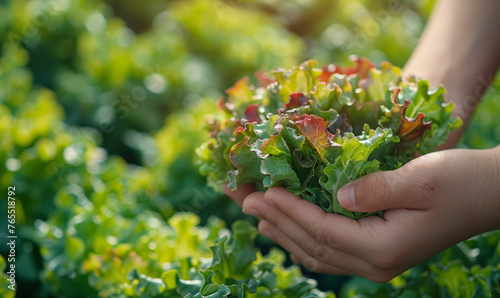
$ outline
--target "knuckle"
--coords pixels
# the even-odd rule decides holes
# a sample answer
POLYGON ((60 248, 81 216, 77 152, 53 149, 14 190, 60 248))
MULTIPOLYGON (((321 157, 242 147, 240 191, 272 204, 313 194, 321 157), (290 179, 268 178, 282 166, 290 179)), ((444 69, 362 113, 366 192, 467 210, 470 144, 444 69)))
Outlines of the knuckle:
POLYGON ((280 204, 275 204, 273 198, 276 199, 280 194, 281 190, 277 187, 273 187, 264 192, 262 196, 264 201, 268 204, 274 207, 275 207, 287 215, 290 209, 293 205, 289 204, 284 204, 286 205, 280 204))
POLYGON ((332 241, 331 240, 331 235, 325 228, 324 219, 323 221, 324 215, 323 217, 316 221, 312 224, 310 226, 307 230, 308 234, 317 242, 321 244, 329 245, 332 241))
POLYGON ((253 208, 254 206, 258 204, 259 200, 261 200, 263 193, 261 192, 254 192, 249 195, 241 201, 241 205, 243 209, 249 208, 253 208))
POLYGON ((408 194, 411 198, 413 202, 417 205, 425 208, 425 202, 431 199, 436 197, 441 191, 443 182, 441 177, 438 177, 430 173, 426 172, 414 177, 413 179, 407 180, 408 182, 412 181, 414 185, 414 191, 408 194))
POLYGON ((264 198, 268 200, 276 195, 276 188, 268 188, 270 189, 266 190, 264 194, 264 198))
POLYGON ((317 272, 320 271, 322 266, 321 266, 320 262, 315 259, 311 257, 307 257, 301 262, 302 264, 302 265, 311 271, 317 272))
POLYGON ((249 201, 262 198, 263 194, 262 192, 254 192, 252 193, 247 196, 246 195, 245 201, 249 201))
POLYGON ((404 166, 405 171, 400 173, 406 173, 406 177, 403 178, 405 182, 413 182, 416 187, 419 191, 418 195, 422 197, 430 197, 436 195, 442 188, 442 186, 446 178, 449 174, 447 172, 443 172, 440 170, 449 168, 450 167, 443 163, 440 155, 430 154, 418 158, 411 161, 404 166))
POLYGON ((265 191, 264 196, 265 199, 269 199, 277 196, 281 193, 283 192, 283 188, 279 187, 272 187, 265 191))
POLYGON ((421 177, 421 189, 423 193, 423 196, 428 198, 436 195, 436 193, 440 192, 441 186, 441 178, 437 177, 434 177, 427 175, 421 177))

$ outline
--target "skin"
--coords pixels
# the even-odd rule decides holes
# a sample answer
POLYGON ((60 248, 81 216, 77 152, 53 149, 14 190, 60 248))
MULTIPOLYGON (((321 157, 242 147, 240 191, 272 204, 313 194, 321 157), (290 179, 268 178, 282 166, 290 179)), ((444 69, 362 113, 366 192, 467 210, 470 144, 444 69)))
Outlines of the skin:
MULTIPOLYGON (((374 216, 364 218, 357 221, 338 214, 326 213, 319 207, 279 187, 272 188, 265 192, 256 192, 253 185, 242 185, 235 192, 225 188, 225 192, 243 208, 243 212, 260 218, 259 231, 262 235, 271 239, 290 252, 293 260, 316 272, 340 275, 355 275, 364 277, 376 282, 386 282, 405 271, 447 248, 480 233, 500 229, 500 146, 489 150, 456 149, 439 151, 419 157, 397 170, 373 173, 356 180, 340 189, 338 195, 341 206, 352 211, 366 212, 385 210, 384 219, 374 216)), ((500 26, 500 19, 496 17, 500 8, 500 2, 495 0, 466 1, 442 0, 437 5, 418 46, 404 69, 406 74, 426 78, 434 85, 443 84, 448 90, 447 99, 456 102, 455 113, 467 123, 476 105, 500 64, 500 35, 495 32, 500 26)), ((452 148, 458 140, 466 125, 462 129, 452 134, 442 149, 452 148)))
POLYGON ((431 86, 436 87, 441 84, 446 88, 448 93, 445 99, 455 102, 454 114, 464 120, 464 125, 450 134, 448 141, 441 149, 448 149, 454 147, 463 133, 477 104, 493 78, 500 64, 500 35, 497 31, 500 26, 500 19, 496 16, 500 10, 500 2, 495 0, 441 0, 436 4, 432 15, 417 47, 404 68, 405 74, 427 79, 431 86))

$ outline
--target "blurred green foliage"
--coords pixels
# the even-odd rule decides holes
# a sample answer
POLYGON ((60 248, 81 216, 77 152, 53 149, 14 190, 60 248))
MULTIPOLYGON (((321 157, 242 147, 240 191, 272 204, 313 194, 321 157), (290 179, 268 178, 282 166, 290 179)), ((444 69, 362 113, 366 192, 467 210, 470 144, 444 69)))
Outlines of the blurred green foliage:
POLYGON ((375 2, 359 0, 358 1, 340 0, 333 1, 323 0, 295 1, 273 0, 235 0, 244 6, 263 11, 277 19, 289 30, 302 37, 308 46, 307 56, 319 61, 320 65, 329 63, 333 61, 347 63, 349 55, 360 55, 378 63, 387 60, 398 66, 403 66, 416 44, 434 4, 434 0, 418 1, 409 0, 403 1, 384 0, 375 2))
MULTIPOLYGON (((350 53, 365 56, 377 62, 388 60, 402 67, 418 39, 435 1, 385 1, 310 0, 306 1, 260 0, 151 0, 146 2, 107 0, 8 0, 0 2, 0 189, 16 185, 17 279, 19 297, 82 296, 142 296, 188 291, 181 283, 194 284, 193 292, 219 293, 243 288, 243 283, 255 283, 247 272, 234 280, 226 279, 231 272, 216 273, 217 287, 203 284, 203 272, 210 267, 216 272, 218 264, 211 248, 219 236, 230 235, 230 239, 238 239, 239 230, 249 233, 244 243, 251 251, 233 248, 234 242, 219 240, 219 248, 234 258, 251 258, 246 267, 259 281, 276 280, 275 285, 263 284, 254 289, 261 295, 272 293, 279 297, 309 293, 310 297, 327 295, 316 290, 316 282, 303 277, 298 267, 284 268, 284 255, 273 248, 269 256, 261 257, 252 246, 255 231, 246 223, 230 232, 215 215, 232 223, 243 217, 235 204, 211 190, 197 172, 193 163, 194 149, 206 139, 204 115, 214 109, 214 100, 240 77, 264 68, 289 67, 309 58, 315 58, 322 64, 333 62, 345 63, 350 53)), ((498 232, 469 240, 384 285, 375 285, 361 279, 351 279, 342 293, 348 296, 398 295, 406 288, 414 293, 448 293, 451 297, 464 287, 482 297, 481 291, 498 285, 498 269, 491 265, 499 263, 498 232)), ((499 104, 500 80, 496 79, 478 109, 460 146, 474 148, 490 148, 500 142, 499 104)), ((341 278, 307 274, 323 281, 319 288, 340 284, 341 278)), ((2 292, 5 279, 1 278, 1 295, 8 297, 13 292, 2 292)), ((0 269, 9 264, 5 258, 0 258, 0 269)), ((0 225, 6 227, 6 217, 0 217, 0 225)), ((5 257, 7 246, 1 245, 0 252, 5 257)), ((6 214, 6 204, 1 203, 0 212, 6 214)), ((268 241, 261 250, 269 250, 268 241)))
MULTIPOLYGON (((49 0, 40 1, 10 0, 0 11, 7 19, 0 35, 0 43, 17 51, 21 47, 27 50, 30 57, 29 66, 33 74, 34 83, 42 85, 55 91, 66 112, 66 122, 74 125, 95 127, 103 134, 103 145, 110 153, 124 156, 127 161, 138 164, 144 162, 125 141, 128 130, 150 132, 160 128, 166 115, 205 95, 216 96, 236 78, 263 68, 272 68, 281 65, 292 65, 298 62, 304 47, 303 42, 270 18, 258 13, 234 8, 220 1, 181 1, 170 3, 165 11, 158 10, 150 26, 144 32, 136 33, 128 27, 125 21, 113 15, 113 9, 101 1, 49 0)), ((115 2, 117 8, 123 6, 115 2)))
POLYGON ((488 148, 492 148, 500 144, 500 120, 497 116, 500 112, 500 74, 497 74, 490 86, 486 91, 477 108, 466 131, 461 144, 459 144, 460 147, 477 149, 488 148))
POLYGON ((500 293, 500 232, 494 232, 480 235, 459 244, 441 253, 427 261, 409 270, 385 284, 379 284, 360 278, 352 278, 342 289, 341 297, 466 297, 498 297, 500 293))

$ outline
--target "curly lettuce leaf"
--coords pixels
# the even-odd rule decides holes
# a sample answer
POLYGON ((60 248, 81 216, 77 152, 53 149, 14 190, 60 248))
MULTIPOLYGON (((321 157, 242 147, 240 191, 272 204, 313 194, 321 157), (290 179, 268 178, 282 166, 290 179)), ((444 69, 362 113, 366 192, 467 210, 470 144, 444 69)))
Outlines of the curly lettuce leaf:
POLYGON ((391 129, 378 129, 372 130, 358 138, 355 137, 351 134, 342 139, 338 138, 338 141, 343 150, 341 155, 337 158, 334 164, 329 164, 324 170, 324 175, 320 179, 320 183, 324 190, 329 193, 329 208, 325 211, 339 213, 355 219, 365 217, 376 213, 366 213, 352 212, 345 209, 338 203, 337 193, 339 189, 351 181, 380 169, 380 162, 377 160, 370 159, 371 154, 378 148, 385 143, 389 143, 394 142, 391 129))
POLYGON ((373 214, 360 214, 347 211, 337 203, 336 191, 347 183, 374 171, 395 169, 414 158, 416 152, 421 155, 431 152, 446 140, 448 133, 459 126, 461 121, 452 117, 453 104, 444 102, 444 88, 430 89, 428 81, 402 77, 401 69, 387 62, 382 63, 380 69, 366 58, 352 57, 355 66, 351 67, 329 65, 321 69, 315 68, 317 62, 311 59, 290 70, 279 68, 273 70, 270 77, 259 74, 262 84, 258 87, 249 86, 248 79, 238 81, 234 87, 229 89, 227 99, 223 99, 219 105, 227 114, 226 122, 214 128, 212 137, 201 152, 200 171, 207 173, 211 184, 229 182, 233 189, 247 182, 255 182, 264 189, 280 186, 322 207, 325 211, 340 213, 355 219, 373 214), (227 135, 230 127, 234 130, 233 135, 227 135), (230 174, 224 176, 223 171, 230 174))

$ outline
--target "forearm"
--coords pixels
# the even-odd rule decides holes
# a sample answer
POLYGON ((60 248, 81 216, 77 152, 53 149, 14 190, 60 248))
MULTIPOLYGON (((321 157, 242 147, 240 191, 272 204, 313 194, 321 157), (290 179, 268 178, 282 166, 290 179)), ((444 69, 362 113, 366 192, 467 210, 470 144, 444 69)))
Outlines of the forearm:
POLYGON ((491 168, 490 174, 487 178, 491 180, 489 184, 491 191, 490 201, 491 201, 490 208, 485 209, 491 213, 492 225, 488 230, 496 230, 500 229, 500 146, 486 150, 486 152, 488 155, 488 161, 491 168))
POLYGON ((498 14, 500 10, 500 0, 481 0, 477 1, 463 0, 441 0, 436 6, 426 28, 416 49, 404 68, 405 74, 428 79, 431 85, 435 87, 442 83, 447 90, 446 100, 455 102, 455 116, 461 117, 465 124, 449 136, 447 144, 442 149, 454 147, 467 125, 473 111, 492 79, 500 64, 500 21, 498 14))

